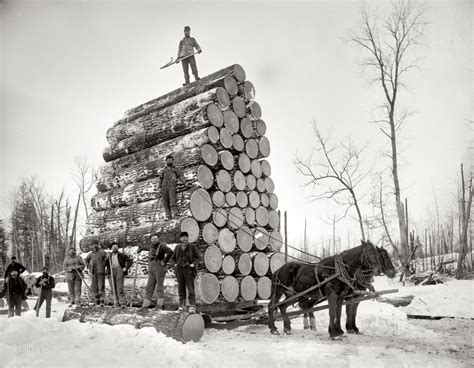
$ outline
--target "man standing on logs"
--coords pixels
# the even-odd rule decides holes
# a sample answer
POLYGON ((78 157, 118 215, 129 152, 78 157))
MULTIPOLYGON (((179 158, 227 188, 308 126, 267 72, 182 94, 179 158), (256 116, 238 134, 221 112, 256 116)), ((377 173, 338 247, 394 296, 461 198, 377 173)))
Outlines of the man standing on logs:
POLYGON ((162 201, 166 216, 168 221, 177 215, 176 192, 176 188, 178 180, 184 183, 184 180, 181 173, 174 165, 174 159, 172 155, 168 155, 166 158, 166 164, 165 168, 161 172, 159 178, 159 184, 161 189, 162 197, 162 201))
POLYGON ((35 306, 36 314, 37 318, 39 315, 39 311, 44 301, 46 301, 46 318, 50 318, 51 314, 52 290, 55 286, 55 279, 48 274, 48 269, 45 265, 42 269, 42 274, 39 278, 38 276, 35 286, 40 288, 40 294, 38 297, 37 303, 35 306))
POLYGON ((125 306, 126 302, 125 298, 124 285, 124 277, 128 274, 128 270, 131 266, 133 262, 127 255, 119 252, 119 247, 117 243, 112 243, 112 251, 109 255, 105 267, 105 274, 109 275, 109 283, 112 290, 112 295, 115 297, 114 304, 117 303, 121 306, 125 306))
POLYGON ((151 238, 151 247, 149 255, 148 280, 146 287, 146 296, 143 302, 142 308, 149 308, 155 289, 157 289, 157 298, 156 309, 161 311, 164 301, 164 280, 167 269, 167 264, 174 252, 166 245, 160 242, 157 234, 154 234, 151 238))
POLYGON ((182 311, 185 309, 186 301, 186 291, 187 289, 189 303, 190 305, 189 312, 193 313, 196 311, 195 300, 194 279, 196 275, 196 266, 201 259, 196 246, 188 242, 188 232, 181 232, 180 237, 180 244, 177 245, 174 251, 172 258, 173 263, 176 265, 176 275, 178 284, 179 302, 179 310, 182 311))
POLYGON ((194 49, 196 49, 198 53, 201 53, 202 51, 200 47, 195 38, 189 36, 191 30, 189 26, 185 26, 184 31, 185 37, 180 41, 178 49, 177 58, 176 62, 179 62, 181 60, 184 73, 185 80, 184 87, 190 83, 189 68, 189 64, 191 67, 191 69, 196 81, 200 79, 198 75, 198 72, 194 55, 194 49))
POLYGON ((69 292, 70 306, 77 304, 81 304, 82 281, 83 277, 82 272, 85 267, 83 259, 78 255, 76 255, 76 251, 74 247, 68 248, 68 253, 63 263, 63 269, 67 272, 66 277, 69 292))
POLYGON ((87 255, 85 262, 89 269, 91 276, 91 286, 95 299, 97 305, 104 306, 105 302, 105 268, 107 260, 107 255, 105 251, 101 249, 99 244, 96 241, 93 245, 93 251, 87 255))

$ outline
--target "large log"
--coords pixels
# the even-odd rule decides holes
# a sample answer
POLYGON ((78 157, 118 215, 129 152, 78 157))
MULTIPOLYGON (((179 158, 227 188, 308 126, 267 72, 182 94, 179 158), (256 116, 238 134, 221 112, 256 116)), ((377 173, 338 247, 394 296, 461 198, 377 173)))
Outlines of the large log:
MULTIPOLYGON (((143 135, 148 136, 151 129, 160 125, 165 125, 172 127, 189 116, 195 115, 206 109, 208 105, 215 103, 221 109, 229 108, 230 100, 228 93, 221 86, 217 88, 207 91, 162 109, 150 111, 148 114, 141 116, 134 120, 115 125, 108 129, 106 136, 108 141, 111 145, 115 145, 125 139, 138 135, 143 135)), ((219 119, 212 124, 220 127, 219 119)))
POLYGON ((271 166, 269 162, 265 159, 263 159, 260 161, 262 170, 262 175, 265 177, 267 177, 271 176, 271 166))
POLYGON ((271 151, 270 146, 269 139, 264 136, 260 138, 258 142, 259 150, 260 154, 264 157, 268 157, 269 156, 271 151))
POLYGON ((209 189, 213 186, 214 182, 214 176, 210 168, 204 165, 200 165, 198 168, 197 172, 197 176, 198 182, 204 189, 209 189))
POLYGON ((241 172, 245 174, 249 173, 251 169, 251 162, 249 158, 245 153, 240 153, 238 159, 238 166, 241 172))
POLYGON ((162 122, 164 124, 154 125, 143 134, 134 135, 104 149, 103 157, 106 162, 113 160, 158 144, 176 138, 212 125, 220 127, 223 122, 223 114, 215 104, 210 104, 204 109, 200 109, 195 113, 182 117, 177 121, 172 120, 162 122))
POLYGON ((218 154, 216 150, 212 145, 208 144, 204 144, 201 148, 201 156, 204 163, 211 167, 216 165, 218 161, 218 154))
POLYGON ((269 214, 268 210, 264 207, 263 206, 259 206, 256 211, 256 218, 257 224, 263 227, 267 226, 269 221, 269 214))
POLYGON ((252 191, 256 189, 256 181, 257 179, 251 174, 250 174, 246 176, 246 185, 248 190, 252 191))
POLYGON ((225 192, 225 193, 230 191, 232 187, 232 181, 231 176, 228 171, 224 170, 220 170, 216 175, 216 179, 217 185, 220 191, 225 192))
POLYGON ((251 172, 256 178, 260 178, 262 175, 262 168, 261 164, 259 160, 252 160, 251 165, 251 172))
POLYGON ((260 196, 258 192, 253 190, 249 193, 249 203, 252 208, 257 209, 260 205, 260 196))
MULTIPOLYGON (((238 118, 242 118, 246 117, 246 104, 243 98, 239 96, 237 96, 233 98, 232 103, 232 109, 238 118)), ((237 126, 237 131, 238 129, 238 124, 237 126)))
POLYGON ((221 228, 225 226, 227 222, 228 214, 228 212, 223 208, 217 208, 213 210, 213 224, 218 227, 221 228))
MULTIPOLYGON (((240 124, 239 119, 235 112, 234 112, 230 110, 226 110, 223 115, 224 123, 225 128, 232 134, 236 134, 239 130, 239 126, 240 124)), ((241 97, 235 97, 234 100, 239 98, 241 97)))
POLYGON ((220 129, 220 134, 219 143, 223 148, 224 149, 231 149, 233 144, 232 132, 228 129, 224 127, 220 129))
POLYGON ((62 322, 77 320, 81 322, 88 322, 112 325, 121 325, 126 324, 134 326, 136 328, 153 327, 159 332, 178 341, 185 342, 193 341, 196 342, 200 341, 204 333, 204 321, 200 314, 190 314, 185 312, 165 311, 158 313, 152 310, 133 308, 123 308, 119 309, 113 308, 79 307, 65 309, 62 322))
POLYGON ((270 271, 272 274, 276 272, 281 266, 285 264, 285 256, 284 254, 279 252, 275 252, 275 253, 269 255, 270 257, 270 271))
POLYGON ((272 283, 269 277, 263 276, 258 279, 257 284, 257 290, 259 299, 266 300, 270 299, 272 288, 272 283))
POLYGON ((252 269, 252 260, 249 254, 247 253, 242 253, 239 257, 237 265, 238 273, 241 275, 246 276, 244 275, 249 275, 252 269))
POLYGON ((207 128, 207 135, 209 139, 209 141, 213 144, 217 144, 219 141, 220 135, 220 131, 217 127, 213 126, 211 126, 207 128))
POLYGON ((262 193, 265 192, 266 188, 265 184, 265 180, 261 178, 257 179, 256 185, 258 192, 262 193))
POLYGON ((256 248, 261 251, 265 250, 268 247, 270 238, 268 232, 262 227, 257 227, 254 231, 254 243, 256 248))
POLYGON ((264 183, 265 189, 270 194, 274 192, 275 186, 273 180, 272 181, 271 177, 267 177, 264 179, 264 183))
POLYGON ((189 217, 182 220, 180 226, 180 231, 183 232, 187 232, 188 234, 189 242, 193 243, 197 241, 199 237, 200 233, 200 229, 198 224, 196 220, 191 217, 189 217))
MULTIPOLYGON (((244 69, 239 64, 234 64, 202 78, 198 81, 192 83, 184 88, 180 88, 169 93, 147 102, 129 110, 124 115, 130 119, 136 118, 137 114, 143 113, 152 109, 161 109, 179 102, 216 87, 224 87, 230 95, 234 95, 239 91, 235 81, 241 83, 245 81, 246 77, 244 69)), ((120 121, 115 124, 119 124, 122 122, 120 121)))
POLYGON ((202 237, 205 242, 209 245, 215 244, 217 242, 218 238, 218 230, 216 226, 212 223, 207 223, 203 226, 202 231, 202 237))
POLYGON ((283 238, 280 232, 276 230, 273 230, 269 235, 269 240, 270 246, 273 251, 279 251, 281 248, 283 244, 283 238))
POLYGON ((270 203, 270 199, 267 193, 262 193, 260 196, 261 205, 265 207, 269 207, 270 203))
POLYGON ((236 196, 237 204, 240 208, 246 208, 248 205, 248 197, 246 193, 242 191, 238 191, 236 196))
POLYGON ((193 217, 197 220, 202 222, 207 220, 212 215, 212 211, 213 207, 211 198, 209 194, 206 190, 202 188, 198 188, 191 194, 189 207, 193 217))
POLYGON ((253 243, 253 235, 250 229, 246 226, 242 226, 242 227, 238 229, 236 234, 237 244, 240 249, 244 252, 247 252, 251 250, 253 243))
POLYGON ((224 274, 229 275, 233 274, 235 271, 236 266, 234 257, 231 255, 225 255, 222 261, 222 270, 224 274))
POLYGON ((262 114, 262 111, 260 106, 257 102, 253 101, 253 102, 249 104, 249 117, 253 120, 257 121, 261 118, 262 114))
POLYGON ((225 194, 221 191, 214 191, 212 195, 212 201, 214 206, 217 207, 223 207, 226 205, 225 194))
POLYGON ((254 135, 255 130, 254 128, 254 124, 247 116, 240 121, 240 129, 242 136, 246 139, 252 138, 254 135))
POLYGON ((250 159, 256 159, 259 155, 259 148, 258 141, 254 139, 250 138, 252 139, 248 139, 245 146, 245 152, 250 159))
POLYGON ((209 272, 216 273, 221 269, 223 256, 222 253, 218 247, 214 245, 210 245, 212 246, 207 247, 204 253, 204 264, 206 268, 209 272))
POLYGON ((120 246, 127 247, 137 246, 142 250, 149 250, 149 242, 147 240, 152 233, 158 232, 160 236, 160 241, 167 243, 175 243, 179 242, 179 236, 181 220, 187 217, 182 218, 178 218, 168 221, 157 221, 153 224, 146 225, 111 231, 104 231, 99 234, 91 234, 81 239, 80 244, 81 249, 84 253, 90 251, 94 242, 99 241, 103 247, 110 247, 112 243, 116 241, 120 246))
POLYGON ((207 304, 211 304, 216 301, 220 293, 220 284, 218 278, 214 274, 210 273, 204 273, 199 275, 195 278, 196 294, 197 300, 201 301, 207 304))
POLYGON ((226 254, 233 252, 235 248, 236 244, 236 239, 234 233, 229 230, 230 229, 224 228, 220 230, 219 229, 218 242, 219 246, 222 252, 226 254))
POLYGON ((255 89, 253 83, 249 81, 245 81, 238 86, 239 94, 248 103, 254 100, 255 96, 255 89))
POLYGON ((233 169, 235 164, 234 157, 232 153, 231 152, 227 150, 223 150, 218 153, 219 159, 219 161, 221 165, 224 169, 229 171, 233 169))
POLYGON ((250 226, 254 226, 255 224, 255 212, 253 208, 247 207, 244 211, 245 218, 245 222, 250 226))
POLYGON ((244 222, 244 215, 241 209, 237 207, 231 207, 228 213, 228 219, 227 224, 229 228, 234 230, 238 229, 243 226, 244 222))
POLYGON ((268 273, 269 267, 269 261, 268 257, 265 253, 261 252, 252 252, 248 254, 251 256, 251 257, 253 265, 253 272, 258 276, 264 276, 268 273))
POLYGON ((245 144, 244 140, 240 134, 235 134, 232 136, 233 140, 232 149, 237 152, 242 152, 245 148, 245 144))
POLYGON ((227 276, 222 279, 221 284, 221 293, 225 300, 229 302, 234 302, 237 298, 239 294, 239 284, 236 278, 232 276, 227 276))
POLYGON ((277 211, 273 210, 270 210, 269 212, 269 216, 268 223, 271 228, 276 230, 277 229, 278 229, 280 222, 280 216, 277 211))
POLYGON ((257 292, 257 285, 253 277, 251 276, 246 276, 241 280, 240 285, 240 293, 242 297, 245 301, 250 301, 255 299, 257 292))
POLYGON ((270 196, 270 206, 273 210, 277 210, 278 208, 278 202, 279 204, 278 197, 275 195, 277 194, 272 193, 270 196))
POLYGON ((266 128, 266 123, 262 120, 260 119, 254 122, 253 121, 253 126, 258 136, 264 136, 266 132, 267 126, 266 128))
POLYGON ((235 189, 239 191, 241 191, 245 190, 246 186, 246 179, 244 175, 240 170, 236 170, 233 175, 233 184, 235 189))

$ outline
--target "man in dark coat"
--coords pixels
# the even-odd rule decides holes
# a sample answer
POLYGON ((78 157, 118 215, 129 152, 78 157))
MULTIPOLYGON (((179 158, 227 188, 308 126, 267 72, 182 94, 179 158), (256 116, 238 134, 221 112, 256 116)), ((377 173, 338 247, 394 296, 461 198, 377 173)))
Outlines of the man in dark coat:
MULTIPOLYGON (((180 41, 178 49, 177 58, 177 63, 182 58, 186 56, 194 54, 194 48, 198 53, 202 52, 201 48, 197 42, 196 39, 190 36, 190 32, 191 30, 189 26, 184 27, 184 33, 185 37, 180 41)), ((184 87, 190 83, 189 66, 191 66, 191 69, 194 76, 195 80, 199 80, 198 72, 196 64, 195 56, 188 56, 190 57, 181 60, 184 73, 185 80, 184 87)))
POLYGON ((51 313, 52 290, 55 286, 55 281, 53 277, 48 274, 48 269, 46 266, 42 268, 42 274, 39 278, 38 276, 35 286, 40 288, 40 294, 37 302, 35 306, 36 314, 37 318, 39 315, 39 311, 44 301, 46 301, 46 318, 50 318, 51 313))
POLYGON ((181 232, 180 237, 180 244, 177 245, 174 251, 172 258, 173 263, 176 265, 176 275, 178 284, 179 302, 179 310, 181 311, 185 309, 186 299, 186 289, 188 294, 188 298, 190 306, 189 311, 192 313, 196 311, 195 302, 194 279, 196 275, 196 267, 201 258, 196 246, 193 244, 189 243, 188 232, 181 232))
POLYGON ((148 280, 146 287, 146 295, 143 303, 142 308, 146 308, 150 305, 155 289, 157 290, 157 297, 156 310, 162 310, 164 299, 164 280, 167 269, 167 264, 174 252, 166 245, 160 242, 157 234, 154 234, 151 238, 151 249, 149 253, 148 280))
POLYGON ((25 293, 27 286, 24 280, 19 276, 19 272, 16 270, 12 270, 9 275, 8 279, 4 283, 2 292, 0 293, 0 297, 6 296, 8 304, 8 317, 19 316, 21 315, 21 309, 22 301, 27 299, 25 293))
POLYGON ((101 249, 99 244, 95 243, 93 246, 92 252, 88 254, 86 258, 85 263, 89 270, 91 275, 91 287, 95 297, 97 305, 105 305, 105 268, 107 261, 107 255, 105 251, 101 249))
POLYGON ((159 176, 159 184, 161 189, 162 197, 162 202, 165 212, 167 219, 171 219, 177 215, 176 192, 177 182, 180 181, 184 184, 184 180, 181 173, 174 165, 174 159, 172 155, 168 155, 166 158, 166 166, 161 172, 159 176))
POLYGON ((16 270, 20 276, 26 269, 23 265, 17 262, 17 260, 16 256, 12 256, 11 258, 11 262, 7 267, 5 271, 4 278, 6 279, 13 270, 16 270))
POLYGON ((118 303, 118 305, 125 306, 126 303, 124 289, 124 277, 128 274, 128 270, 131 266, 133 262, 128 256, 118 251, 119 247, 117 243, 112 244, 112 252, 108 255, 107 260, 105 267, 105 274, 109 276, 109 283, 112 290, 112 294, 115 298, 114 303, 118 303))

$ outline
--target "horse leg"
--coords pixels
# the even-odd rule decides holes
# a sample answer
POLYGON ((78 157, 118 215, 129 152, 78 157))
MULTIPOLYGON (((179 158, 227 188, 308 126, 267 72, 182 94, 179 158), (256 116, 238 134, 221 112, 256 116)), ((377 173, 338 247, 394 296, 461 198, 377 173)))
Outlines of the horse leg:
POLYGON ((334 325, 337 315, 337 296, 336 292, 331 290, 332 291, 326 293, 328 302, 329 312, 329 322, 328 331, 331 338, 334 338, 338 336, 337 332, 335 330, 335 325, 334 325))
POLYGON ((286 312, 286 310, 289 305, 287 304, 283 304, 280 306, 280 310, 284 323, 284 332, 288 335, 292 334, 291 333, 291 323, 286 312))
MULTIPOLYGON (((354 333, 353 316, 353 308, 354 304, 347 304, 346 307, 346 323, 345 328, 346 326, 346 331, 351 334, 352 333, 354 333)), ((353 298, 347 300, 349 300, 349 301, 353 298)))
POLYGON ((303 320, 303 325, 305 330, 310 328, 310 326, 308 320, 308 314, 306 313, 304 313, 303 320))
POLYGON ((341 327, 340 321, 341 321, 342 306, 343 304, 344 298, 340 296, 341 297, 337 297, 336 312, 335 327, 335 331, 339 334, 337 335, 341 336, 345 333, 344 332, 341 327))
POLYGON ((269 319, 268 326, 270 330, 271 334, 275 334, 275 335, 279 334, 274 322, 275 322, 274 316, 274 312, 276 308, 273 306, 278 302, 281 297, 283 293, 283 289, 280 287, 276 287, 275 293, 276 294, 272 296, 271 302, 268 307, 268 315, 269 319))
POLYGON ((357 326, 356 325, 356 321, 357 311, 359 304, 360 303, 355 303, 353 304, 352 305, 352 317, 351 324, 353 332, 353 333, 358 334, 360 334, 360 332, 357 326))

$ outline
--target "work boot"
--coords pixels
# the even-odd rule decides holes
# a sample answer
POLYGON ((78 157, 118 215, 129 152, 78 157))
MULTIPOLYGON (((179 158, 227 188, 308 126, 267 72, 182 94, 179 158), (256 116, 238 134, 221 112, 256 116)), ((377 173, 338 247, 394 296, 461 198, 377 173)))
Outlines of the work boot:
POLYGON ((163 307, 164 299, 159 297, 157 300, 157 301, 155 309, 159 311, 161 311, 163 307))
POLYGON ((144 299, 143 303, 141 307, 142 309, 146 309, 149 308, 150 304, 151 306, 151 302, 150 300, 144 299))

